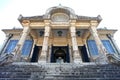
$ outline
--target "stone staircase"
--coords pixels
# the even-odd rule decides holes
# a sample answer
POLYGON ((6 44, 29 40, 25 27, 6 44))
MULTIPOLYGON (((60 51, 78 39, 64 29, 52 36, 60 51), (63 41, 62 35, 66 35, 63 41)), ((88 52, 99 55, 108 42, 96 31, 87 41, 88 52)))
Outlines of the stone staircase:
POLYGON ((25 63, 21 62, 23 63, 14 63, 9 65, 1 66, 0 67, 0 80, 120 80, 120 67, 115 65, 109 64, 98 65, 87 63, 78 64, 66 63, 59 64, 57 63, 37 64, 39 63, 25 63))

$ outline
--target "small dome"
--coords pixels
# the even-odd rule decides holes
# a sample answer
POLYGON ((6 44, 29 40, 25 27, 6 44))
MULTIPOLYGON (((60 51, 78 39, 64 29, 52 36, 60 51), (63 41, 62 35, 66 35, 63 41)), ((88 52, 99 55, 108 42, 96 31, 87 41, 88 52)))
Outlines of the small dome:
POLYGON ((58 13, 64 13, 68 15, 69 17, 73 19, 73 18, 77 18, 76 17, 74 10, 68 7, 63 6, 59 5, 59 6, 52 7, 47 10, 45 16, 45 18, 49 19, 53 14, 58 13))

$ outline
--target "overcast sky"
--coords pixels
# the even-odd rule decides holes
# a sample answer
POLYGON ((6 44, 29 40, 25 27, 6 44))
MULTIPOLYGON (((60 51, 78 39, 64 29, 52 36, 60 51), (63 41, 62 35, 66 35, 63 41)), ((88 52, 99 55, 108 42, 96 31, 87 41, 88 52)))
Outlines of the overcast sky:
POLYGON ((96 17, 97 15, 101 15, 102 19, 103 19, 98 27, 98 28, 102 28, 107 27, 109 29, 118 29, 118 30, 115 34, 114 39, 115 37, 116 42, 120 48, 120 40, 119 42, 120 36, 120 0, 0 0, 0 47, 1 46, 5 38, 5 34, 1 31, 1 29, 10 29, 14 27, 18 28, 22 28, 22 27, 17 19, 20 14, 22 14, 24 16, 33 16, 45 14, 46 10, 51 7, 56 6, 58 6, 60 4, 64 6, 70 7, 70 8, 74 9, 75 13, 79 15, 87 16, 91 16, 96 17))

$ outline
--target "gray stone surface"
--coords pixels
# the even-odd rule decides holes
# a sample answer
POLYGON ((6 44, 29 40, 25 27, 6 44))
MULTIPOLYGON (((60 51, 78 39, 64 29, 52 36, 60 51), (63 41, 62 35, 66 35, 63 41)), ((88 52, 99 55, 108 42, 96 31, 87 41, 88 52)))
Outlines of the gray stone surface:
POLYGON ((0 80, 119 80, 120 78, 120 66, 119 66, 108 64, 98 65, 100 66, 93 64, 73 64, 69 63, 71 64, 65 63, 61 64, 53 63, 45 64, 29 63, 13 63, 13 64, 2 66, 0 66, 0 80))

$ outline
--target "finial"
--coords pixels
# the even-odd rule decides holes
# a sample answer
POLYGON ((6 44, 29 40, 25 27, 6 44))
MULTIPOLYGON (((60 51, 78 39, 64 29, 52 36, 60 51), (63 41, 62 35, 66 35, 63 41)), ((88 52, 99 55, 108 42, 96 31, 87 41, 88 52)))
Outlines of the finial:
POLYGON ((63 6, 60 4, 59 2, 59 6, 63 6))
POLYGON ((22 19, 23 16, 20 14, 18 18, 18 20, 22 19))

